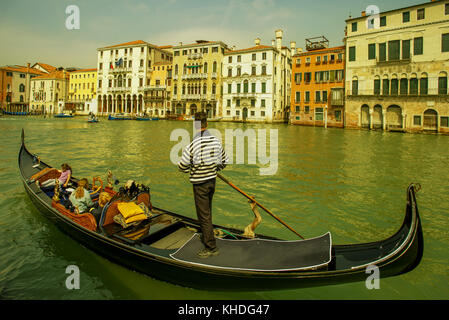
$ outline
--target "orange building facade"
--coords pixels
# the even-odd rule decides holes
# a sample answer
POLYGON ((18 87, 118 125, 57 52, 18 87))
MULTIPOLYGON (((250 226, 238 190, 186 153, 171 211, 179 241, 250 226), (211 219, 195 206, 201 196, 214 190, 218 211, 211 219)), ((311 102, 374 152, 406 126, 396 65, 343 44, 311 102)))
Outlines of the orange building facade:
POLYGON ((344 127, 344 113, 345 59, 345 46, 328 48, 322 45, 316 45, 308 43, 307 46, 308 51, 294 55, 292 59, 292 83, 291 106, 290 123, 296 125, 301 125, 331 127, 344 127))

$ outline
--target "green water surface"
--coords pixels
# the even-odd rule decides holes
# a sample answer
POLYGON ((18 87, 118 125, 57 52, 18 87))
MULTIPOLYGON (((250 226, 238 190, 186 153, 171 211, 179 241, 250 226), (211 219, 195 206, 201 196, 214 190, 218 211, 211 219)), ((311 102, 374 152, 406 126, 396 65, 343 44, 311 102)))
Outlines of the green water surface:
MULTIPOLYGON (((387 238, 399 228, 404 218, 407 186, 413 182, 420 182, 423 189, 417 194, 424 234, 424 258, 416 269, 404 275, 380 279, 380 290, 368 290, 363 282, 322 287, 258 292, 203 291, 170 284, 130 270, 107 260, 81 245, 63 233, 39 213, 26 194, 20 180, 17 162, 21 128, 25 129, 27 147, 48 163, 58 167, 64 162, 70 163, 77 178, 99 175, 106 181, 106 171, 110 168, 121 182, 132 179, 151 186, 153 204, 190 217, 196 217, 191 188, 187 175, 180 173, 170 159, 170 150, 178 143, 170 140, 170 135, 176 128, 192 131, 191 122, 149 121, 109 121, 103 118, 98 124, 88 124, 85 118, 64 119, 0 117, 0 298, 5 299, 449 299, 449 136, 419 135, 278 125, 210 123, 210 127, 220 130, 225 138, 225 129, 278 129, 278 172, 271 176, 259 176, 260 164, 229 165, 223 173, 234 183, 257 199, 306 238, 319 236, 330 230, 334 244, 369 242, 387 238), (81 273, 80 290, 68 290, 65 285, 67 265, 77 265, 81 273)), ((253 216, 247 200, 222 182, 217 182, 213 215, 213 223, 242 229, 251 222, 253 216)), ((295 235, 263 212, 264 220, 256 232, 290 240, 297 239, 295 235)))

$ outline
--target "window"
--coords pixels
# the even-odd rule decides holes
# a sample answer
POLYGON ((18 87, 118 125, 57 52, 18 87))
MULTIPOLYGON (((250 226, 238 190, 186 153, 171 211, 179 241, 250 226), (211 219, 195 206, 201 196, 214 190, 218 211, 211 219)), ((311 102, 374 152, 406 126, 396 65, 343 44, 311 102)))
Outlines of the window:
POLYGON ((251 75, 256 75, 256 66, 252 66, 252 70, 251 68, 252 72, 251 70, 251 75))
POLYGON ((394 40, 396 41, 389 41, 388 44, 388 57, 389 61, 396 61, 400 59, 400 41, 398 40, 394 40))
POLYGON ((421 122, 422 118, 420 115, 414 115, 413 120, 413 125, 416 126, 421 126, 421 122))
POLYGON ((357 32, 357 22, 353 22, 352 25, 352 32, 357 32))
POLYGON ((423 7, 422 9, 418 9, 417 12, 417 20, 421 20, 425 19, 425 10, 423 7))
POLYGON ((449 4, 445 4, 445 15, 449 15, 449 4))
POLYGON ((305 102, 310 102, 310 93, 311 92, 307 91, 305 93, 305 102))
POLYGON ((252 83, 251 84, 251 92, 254 93, 256 92, 256 83, 254 82, 252 83))
POLYGON ((403 40, 402 43, 402 58, 403 60, 407 60, 410 59, 410 40, 403 40))
POLYGON ((305 114, 309 114, 310 110, 310 107, 309 106, 305 106, 304 109, 305 114))
POLYGON ((244 81, 244 86, 243 91, 244 93, 248 93, 249 85, 249 84, 247 80, 244 81))
POLYGON ((341 122, 342 120, 342 112, 341 110, 337 110, 334 112, 335 118, 335 119, 337 122, 341 122))
POLYGON ((228 93, 232 93, 232 84, 229 83, 227 89, 228 87, 227 92, 228 93))
POLYGON ((410 79, 410 94, 413 95, 417 95, 418 93, 418 80, 417 78, 414 78, 410 79))
POLYGON ((212 49, 212 53, 218 53, 218 47, 213 47, 212 49))
POLYGON ((295 73, 295 82, 296 84, 300 84, 302 79, 302 73, 295 73))
POLYGON ((297 114, 298 113, 300 112, 300 106, 296 106, 295 110, 297 114))
POLYGON ((321 102, 321 91, 316 91, 315 94, 315 102, 321 102))
POLYGON ((368 47, 368 59, 371 60, 376 59, 376 44, 369 44, 368 47))
POLYGON ((382 84, 382 94, 385 95, 389 95, 389 86, 390 84, 389 79, 383 79, 382 84))
POLYGON ((295 102, 298 103, 301 101, 301 92, 299 92, 297 91, 295 95, 295 102))
POLYGON ((316 108, 315 111, 315 120, 318 121, 323 121, 324 117, 324 115, 323 108, 316 108))
POLYGON ((385 27, 387 24, 387 18, 388 17, 384 16, 380 18, 380 27, 385 27))
POLYGON ((241 91, 241 85, 239 82, 237 85, 237 93, 240 93, 241 91))
POLYGON ((264 117, 265 115, 265 111, 261 111, 261 116, 264 117))
POLYGON ((327 102, 328 100, 328 93, 327 91, 323 91, 322 94, 322 100, 323 102, 327 102))
POLYGON ((386 61, 386 43, 380 43, 379 46, 379 61, 386 61))
POLYGON ((440 126, 443 127, 449 127, 449 117, 445 116, 446 117, 440 117, 440 126))
POLYGON ((252 61, 256 61, 256 54, 254 54, 256 53, 252 54, 252 61))
POLYGON ((264 81, 262 84, 262 93, 266 93, 266 84, 264 81))
POLYGON ((424 78, 424 77, 420 79, 420 94, 423 95, 427 95, 428 93, 428 78, 424 78))
POLYGON ((266 60, 267 56, 267 54, 268 53, 264 52, 262 54, 262 60, 266 60))
POLYGON ((406 78, 402 78, 400 81, 400 95, 407 95, 408 93, 408 80, 406 78))
POLYGON ((398 95, 399 89, 399 83, 398 79, 392 79, 391 82, 391 95, 398 95))
POLYGON ((356 61, 356 48, 354 45, 353 47, 349 47, 349 61, 356 61))
POLYGON ((440 76, 438 80, 438 94, 442 95, 446 95, 447 93, 447 77, 442 77, 440 76))
POLYGON ((403 15, 403 23, 404 23, 410 22, 410 13, 408 10, 407 12, 403 12, 402 17, 403 15))
POLYGON ((414 39, 414 55, 422 55, 423 53, 423 38, 421 37, 414 39))
MULTIPOLYGON (((236 106, 239 107, 240 105, 240 99, 237 99, 236 102, 236 106)), ((238 111, 237 110, 237 112, 238 112, 238 111)))
POLYGON ((308 72, 304 73, 304 82, 306 83, 310 83, 312 75, 311 76, 311 72, 308 72))
POLYGON ((228 77, 232 77, 232 68, 229 68, 228 71, 228 77))
POLYGON ((352 83, 352 95, 358 95, 358 80, 353 80, 352 83))
POLYGON ((374 95, 380 95, 380 86, 381 84, 380 79, 375 79, 374 82, 374 95))
POLYGON ((241 62, 241 55, 238 55, 237 58, 237 62, 241 62))
POLYGON ((251 107, 255 107, 256 103, 256 101, 257 100, 253 99, 251 101, 251 107))
POLYGON ((207 54, 208 52, 208 48, 206 47, 207 48, 203 48, 202 51, 203 53, 207 54))
POLYGON ((262 67, 262 73, 260 74, 265 75, 266 75, 266 67, 264 64, 262 67))
POLYGON ((449 52, 449 33, 445 34, 443 34, 442 37, 442 52, 449 52))
POLYGON ((232 63, 232 57, 231 55, 228 59, 228 62, 231 63, 232 63))

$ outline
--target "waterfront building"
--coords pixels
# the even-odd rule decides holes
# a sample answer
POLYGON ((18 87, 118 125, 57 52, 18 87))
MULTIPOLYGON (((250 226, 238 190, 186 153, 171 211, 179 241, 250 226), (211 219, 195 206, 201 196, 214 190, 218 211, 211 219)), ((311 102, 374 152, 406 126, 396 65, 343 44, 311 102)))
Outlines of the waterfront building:
POLYGON ((222 116, 221 106, 222 84, 221 80, 222 78, 223 59, 225 52, 229 48, 226 44, 220 41, 215 41, 197 40, 196 43, 186 45, 181 43, 177 46, 173 46, 173 68, 172 73, 173 79, 171 91, 172 92, 170 117, 191 117, 198 111, 205 111, 210 119, 218 118, 222 116))
POLYGON ((57 71, 57 68, 51 65, 45 63, 39 62, 32 64, 31 68, 36 69, 44 73, 46 73, 48 74, 52 72, 57 71))
POLYGON ((152 74, 151 79, 147 79, 147 86, 145 92, 144 99, 146 102, 149 115, 162 118, 165 118, 171 108, 171 95, 172 73, 172 62, 157 62, 152 67, 152 74))
POLYGON ((77 114, 86 115, 91 112, 95 114, 98 112, 97 107, 96 91, 97 77, 97 70, 95 67, 90 69, 83 69, 71 72, 70 71, 69 79, 68 100, 65 106, 65 110, 69 110, 73 111, 77 114))
POLYGON ((284 117, 288 114, 289 100, 290 83, 291 65, 289 61, 290 57, 289 51, 286 47, 282 47, 282 30, 276 31, 277 40, 274 46, 261 45, 259 37, 255 39, 255 46, 247 49, 225 51, 222 74, 223 78, 223 95, 222 102, 223 110, 223 121, 235 121, 262 122, 285 121, 284 117))
POLYGON ((169 50, 161 48, 141 40, 138 40, 97 49, 98 53, 97 98, 99 112, 103 114, 124 113, 138 114, 139 113, 148 112, 152 101, 145 100, 146 91, 151 91, 150 85, 153 69, 153 65, 159 63, 171 63, 173 60, 172 54, 169 50))
POLYGON ((30 99, 31 111, 53 114, 54 113, 59 113, 65 110, 65 103, 67 100, 68 94, 69 74, 64 68, 59 68, 55 71, 32 78, 30 84, 30 99))
POLYGON ((363 11, 361 17, 346 20, 347 35, 345 39, 347 56, 346 67, 346 128, 362 128, 419 132, 430 130, 436 132, 449 132, 448 62, 449 58, 449 1, 434 1, 381 13, 375 18, 367 16, 363 11))
POLYGON ((8 66, 0 67, 0 109, 13 112, 30 112, 30 82, 32 78, 44 74, 44 72, 31 67, 29 63, 25 66, 8 66))
POLYGON ((306 53, 299 48, 293 56, 292 85, 291 104, 292 108, 290 118, 290 124, 317 126, 343 127, 344 101, 345 47, 343 46, 329 48, 329 41, 324 37, 318 37, 316 38, 306 39, 306 53))

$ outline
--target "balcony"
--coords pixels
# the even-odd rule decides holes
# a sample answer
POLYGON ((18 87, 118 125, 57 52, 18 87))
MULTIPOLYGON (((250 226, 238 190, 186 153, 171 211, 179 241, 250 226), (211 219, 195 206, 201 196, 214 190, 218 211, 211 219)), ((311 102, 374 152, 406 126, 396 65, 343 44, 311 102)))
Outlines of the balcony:
POLYGON ((408 64, 412 61, 411 60, 410 58, 402 59, 384 60, 380 60, 379 58, 376 58, 376 64, 379 66, 397 65, 401 65, 408 64))
POLYGON ((199 100, 206 99, 206 95, 196 94, 182 94, 181 96, 181 100, 199 100))
POLYGON ((125 73, 133 71, 131 67, 114 67, 113 69, 109 69, 109 72, 112 73, 125 73))
POLYGON ((131 90, 129 89, 131 88, 123 87, 112 87, 107 89, 109 90, 107 91, 114 92, 123 92, 131 90))
POLYGON ((161 91, 166 90, 167 86, 165 85, 148 85, 144 87, 145 92, 146 91, 155 90, 161 91))
POLYGON ((207 79, 207 74, 205 73, 195 73, 193 74, 183 74, 181 77, 182 80, 194 80, 203 79, 207 79))
POLYGON ((217 79, 217 74, 218 73, 214 72, 211 74, 211 78, 213 79, 217 79))

